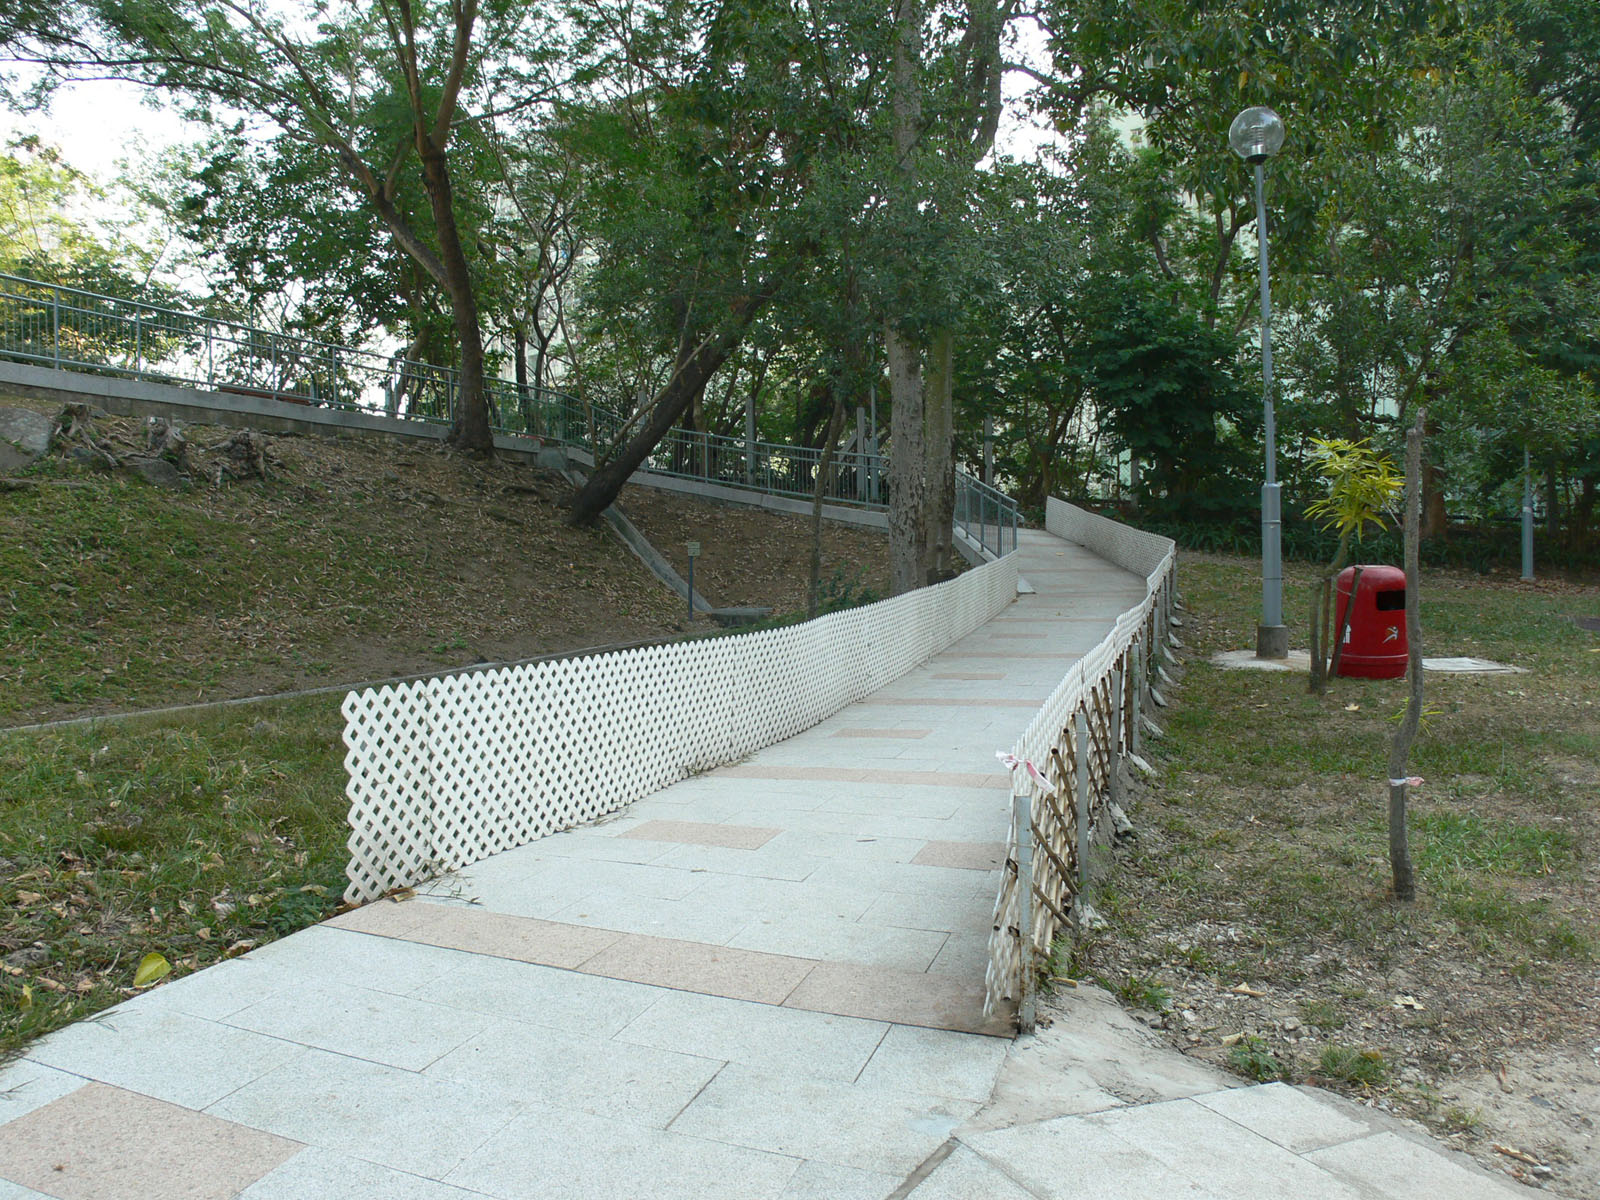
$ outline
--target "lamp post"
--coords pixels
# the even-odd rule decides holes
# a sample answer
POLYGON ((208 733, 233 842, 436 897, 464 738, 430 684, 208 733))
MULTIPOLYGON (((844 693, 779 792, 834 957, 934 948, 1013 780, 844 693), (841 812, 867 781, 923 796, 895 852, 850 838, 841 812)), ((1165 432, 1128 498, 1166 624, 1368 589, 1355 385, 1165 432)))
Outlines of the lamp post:
POLYGON ((1254 169, 1259 255, 1261 310, 1261 338, 1264 390, 1265 479, 1262 494, 1262 619, 1257 631, 1256 656, 1263 659, 1284 659, 1288 651, 1288 631, 1282 616, 1281 489, 1276 477, 1276 435, 1272 385, 1271 310, 1268 267, 1268 231, 1264 199, 1264 163, 1281 149, 1286 131, 1280 118, 1268 107, 1252 107, 1241 112, 1233 121, 1228 132, 1230 147, 1254 169))

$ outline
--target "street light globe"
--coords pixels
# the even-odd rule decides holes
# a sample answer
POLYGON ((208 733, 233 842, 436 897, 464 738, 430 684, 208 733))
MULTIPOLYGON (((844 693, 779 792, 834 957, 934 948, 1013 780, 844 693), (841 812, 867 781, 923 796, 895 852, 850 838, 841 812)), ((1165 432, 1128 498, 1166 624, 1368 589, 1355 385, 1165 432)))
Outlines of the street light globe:
POLYGON ((1279 116, 1270 108, 1258 106, 1246 109, 1233 120, 1229 130, 1228 138, 1231 148, 1248 163, 1257 164, 1274 155, 1281 149, 1285 136, 1285 128, 1279 116))

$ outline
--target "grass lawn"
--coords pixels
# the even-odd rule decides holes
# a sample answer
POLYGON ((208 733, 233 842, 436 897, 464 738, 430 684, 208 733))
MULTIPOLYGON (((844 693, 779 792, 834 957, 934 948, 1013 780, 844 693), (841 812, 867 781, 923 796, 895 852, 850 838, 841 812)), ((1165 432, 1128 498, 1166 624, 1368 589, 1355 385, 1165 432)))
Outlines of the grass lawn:
POLYGON ((0 1059, 32 1039, 131 996, 135 972, 146 953, 160 953, 181 975, 321 919, 335 910, 344 887, 346 811, 338 694, 234 709, 199 718, 127 721, 57 731, 0 733, 0 1009, 0 1059))
MULTIPOLYGON (((1110 863, 1093 899, 1111 924, 1075 951, 1074 968, 1103 980, 1185 1048, 1255 1078, 1321 1082, 1366 1094, 1453 1128, 1474 1123, 1440 1101, 1453 1077, 1564 1046, 1588 1052, 1595 1039, 1597 833, 1600 829, 1600 637, 1577 628, 1572 616, 1600 614, 1600 587, 1425 571, 1422 587, 1423 645, 1428 656, 1475 656, 1525 668, 1519 675, 1426 675, 1426 718, 1409 769, 1427 781, 1412 792, 1409 829, 1420 894, 1415 904, 1397 904, 1388 897, 1386 756, 1406 695, 1406 681, 1333 680, 1325 696, 1309 696, 1305 674, 1223 670, 1207 660, 1213 652, 1251 646, 1259 604, 1259 564, 1239 558, 1185 554, 1180 566, 1187 664, 1170 709, 1158 714, 1168 735, 1146 746, 1161 775, 1137 797, 1137 844, 1110 863)), ((1285 603, 1295 646, 1304 646, 1312 571, 1291 566, 1285 603)))

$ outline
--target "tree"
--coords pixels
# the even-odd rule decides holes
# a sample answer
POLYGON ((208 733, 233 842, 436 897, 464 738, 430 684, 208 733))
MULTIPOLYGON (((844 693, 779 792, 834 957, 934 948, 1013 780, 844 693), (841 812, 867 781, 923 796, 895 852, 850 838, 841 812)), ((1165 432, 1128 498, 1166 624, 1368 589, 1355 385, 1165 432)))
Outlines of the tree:
MULTIPOLYGON (((1374 451, 1365 441, 1353 442, 1347 439, 1313 439, 1318 470, 1328 483, 1328 493, 1306 508, 1306 515, 1326 529, 1337 530, 1340 539, 1331 565, 1312 595, 1310 622, 1310 692, 1322 694, 1329 671, 1336 670, 1344 634, 1343 628, 1328 634, 1332 611, 1332 593, 1337 578, 1347 564, 1351 537, 1359 539, 1369 524, 1383 529, 1382 516, 1403 482, 1394 475, 1392 460, 1374 451)), ((1358 590, 1352 581, 1351 605, 1358 590)))
POLYGON ((899 593, 934 581, 950 570, 954 480, 954 316, 965 275, 970 272, 972 173, 993 148, 1002 110, 1002 34, 1019 9, 1014 0, 966 0, 956 21, 932 20, 920 0, 894 0, 888 109, 893 168, 883 181, 889 201, 882 212, 897 233, 897 252, 884 263, 889 285, 880 295, 891 404, 891 450, 888 475, 891 588, 899 593))
POLYGON ((522 42, 522 8, 500 0, 480 9, 480 0, 376 0, 370 9, 350 2, 331 12, 325 4, 290 12, 242 0, 94 0, 80 9, 85 32, 62 39, 41 19, 25 19, 11 39, 14 56, 69 77, 89 74, 132 81, 165 92, 205 119, 235 114, 268 123, 297 145, 314 148, 394 242, 448 296, 459 357, 459 411, 450 439, 465 450, 492 451, 478 295, 461 225, 450 151, 461 127, 485 115, 464 112, 466 95, 480 90, 503 105, 529 106, 548 94, 552 84, 530 82, 521 65, 538 60, 522 42), (408 178, 419 182, 426 201, 426 224, 404 209, 399 198, 408 178), (522 50, 517 70, 508 66, 514 46, 522 50))
POLYGON ((1378 152, 1345 137, 1340 188, 1328 194, 1316 217, 1322 248, 1297 288, 1300 330, 1285 378, 1347 392, 1340 409, 1381 421, 1408 421, 1412 407, 1425 403, 1430 413, 1431 460, 1425 467, 1423 535, 1443 533, 1443 476, 1453 453, 1474 458, 1506 432, 1522 444, 1563 445, 1594 416, 1587 389, 1555 386, 1542 348, 1594 323, 1592 291, 1580 284, 1576 244, 1560 217, 1575 178, 1562 124, 1539 100, 1530 99, 1517 73, 1518 50, 1465 34, 1471 52, 1451 42, 1436 55, 1448 68, 1408 80, 1393 102, 1410 134, 1378 152))

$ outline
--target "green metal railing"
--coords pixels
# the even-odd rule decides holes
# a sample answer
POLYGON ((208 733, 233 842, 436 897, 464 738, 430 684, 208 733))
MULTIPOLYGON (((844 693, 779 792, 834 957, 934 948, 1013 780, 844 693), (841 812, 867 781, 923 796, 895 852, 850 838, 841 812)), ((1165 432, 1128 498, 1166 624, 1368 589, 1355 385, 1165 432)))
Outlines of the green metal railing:
MULTIPOLYGON (((204 388, 215 392, 441 424, 454 421, 459 375, 451 368, 261 329, 227 320, 0 273, 0 356, 72 371, 204 388)), ((640 465, 651 472, 798 498, 813 497, 823 454, 815 449, 672 429, 640 465)), ((623 415, 554 390, 491 380, 487 389, 492 428, 502 434, 544 439, 581 449, 602 462, 626 436, 631 424, 623 415)), ((1016 547, 1019 516, 1015 501, 958 468, 955 503, 955 522, 988 551, 1000 555, 1016 547)), ((874 508, 887 507, 886 460, 880 454, 834 453, 824 481, 824 497, 831 502, 874 508)))

